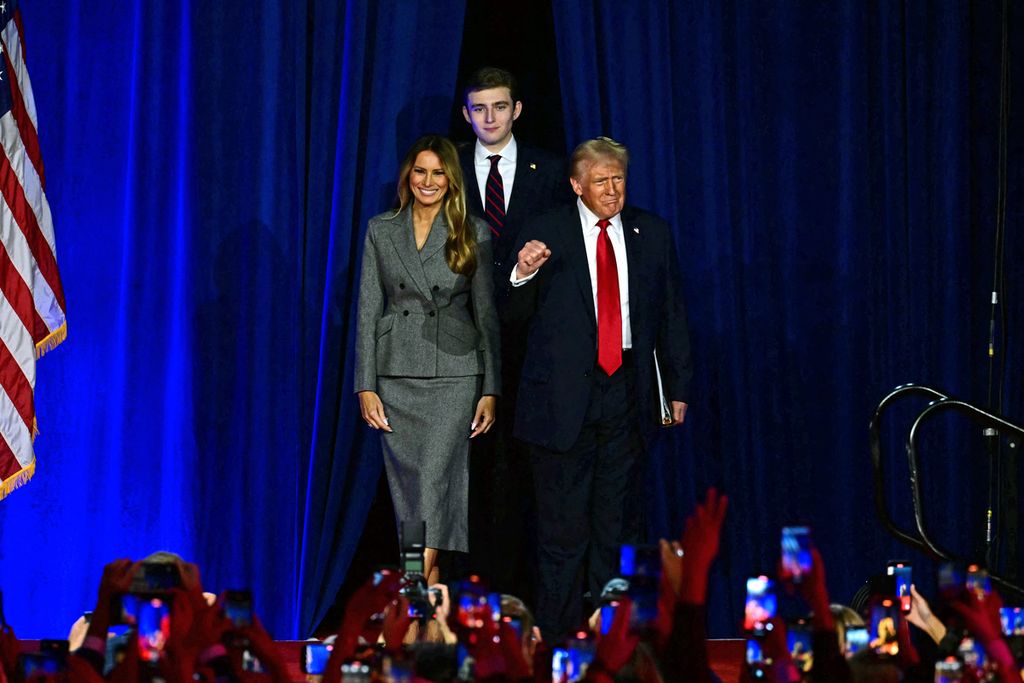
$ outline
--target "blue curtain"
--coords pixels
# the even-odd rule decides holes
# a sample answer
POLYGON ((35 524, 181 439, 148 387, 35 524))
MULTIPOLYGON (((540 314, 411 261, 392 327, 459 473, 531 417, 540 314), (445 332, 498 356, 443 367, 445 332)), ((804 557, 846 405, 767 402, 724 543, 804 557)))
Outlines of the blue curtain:
POLYGON ((39 466, 35 480, 0 504, 0 582, 8 618, 22 636, 63 637, 80 612, 91 607, 103 564, 119 556, 139 558, 157 549, 171 549, 200 564, 208 588, 252 587, 262 619, 277 637, 306 636, 331 603, 346 569, 377 479, 376 443, 358 428, 348 377, 354 269, 366 219, 390 205, 398 157, 417 135, 447 127, 462 29, 462 2, 420 7, 401 2, 175 2, 87 3, 76 0, 34 0, 22 6, 62 274, 69 301, 69 340, 40 361, 36 397, 41 434, 36 443, 39 466))
MULTIPOLYGON (((866 427, 874 406, 895 385, 910 381, 933 384, 965 398, 986 404, 988 320, 995 218, 1000 26, 999 7, 962 2, 824 3, 568 1, 553 3, 567 141, 608 134, 632 149, 627 201, 667 216, 674 226, 685 276, 696 368, 694 399, 685 427, 667 437, 651 459, 651 530, 658 535, 678 534, 688 511, 707 484, 717 484, 734 496, 714 584, 713 634, 736 634, 746 575, 776 567, 779 527, 792 520, 814 525, 836 601, 847 601, 858 585, 892 558, 911 554, 892 543, 874 520, 866 427)), ((925 451, 927 505, 938 537, 952 549, 969 553, 981 537, 988 468, 977 427, 951 419, 931 428, 925 451)), ((910 525, 906 470, 899 441, 910 412, 893 418, 887 442, 895 464, 889 494, 901 522, 910 525)), ((1011 292, 1020 273, 1020 165, 1011 166, 1006 263, 1011 292)), ((1020 354, 1000 346, 1010 369, 1002 408, 1020 415, 1020 354)), ((1019 330, 1021 306, 1011 294, 1009 316, 1019 330)), ((1009 130, 1022 129, 1024 109, 1017 103, 1009 130)), ((933 566, 918 557, 922 585, 933 566)), ((1023 68, 1019 57, 1011 66, 1018 83, 1023 68)), ((1011 159, 1020 159, 1020 140, 1010 149, 1011 159)))

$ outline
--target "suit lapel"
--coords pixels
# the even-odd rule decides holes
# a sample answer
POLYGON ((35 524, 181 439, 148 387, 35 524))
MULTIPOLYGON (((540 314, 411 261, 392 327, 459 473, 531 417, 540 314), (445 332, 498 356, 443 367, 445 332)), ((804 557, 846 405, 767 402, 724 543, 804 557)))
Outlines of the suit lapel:
POLYGON ((475 168, 475 143, 473 144, 468 144, 462 151, 460 155, 460 163, 462 167, 464 178, 465 194, 468 201, 468 209, 470 213, 474 215, 483 216, 483 205, 475 168))
POLYGON ((627 277, 629 289, 629 314, 632 328, 637 329, 633 323, 637 320, 637 310, 639 303, 643 298, 640 294, 641 279, 640 275, 642 251, 641 247, 642 231, 634 219, 633 213, 627 209, 622 212, 622 223, 627 259, 627 277))
POLYGON ((566 215, 564 236, 566 244, 567 260, 574 274, 585 304, 587 315, 595 329, 597 324, 595 310, 595 305, 585 242, 578 210, 575 204, 565 208, 566 215))
MULTIPOLYGON (((429 288, 422 265, 420 252, 416 248, 412 220, 412 212, 411 207, 407 207, 395 220, 390 233, 390 237, 395 250, 413 282, 423 295, 428 296, 429 288)), ((434 235, 435 231, 432 227, 428 242, 434 235)))
POLYGON ((419 254, 421 262, 424 263, 431 258, 440 250, 444 247, 447 241, 447 222, 443 210, 436 216, 422 250, 419 254))
POLYGON ((533 182, 535 178, 536 164, 531 165, 529 149, 519 144, 517 152, 516 168, 511 196, 506 196, 506 223, 512 223, 510 216, 514 216, 514 212, 518 207, 527 203, 526 199, 533 190, 533 182))

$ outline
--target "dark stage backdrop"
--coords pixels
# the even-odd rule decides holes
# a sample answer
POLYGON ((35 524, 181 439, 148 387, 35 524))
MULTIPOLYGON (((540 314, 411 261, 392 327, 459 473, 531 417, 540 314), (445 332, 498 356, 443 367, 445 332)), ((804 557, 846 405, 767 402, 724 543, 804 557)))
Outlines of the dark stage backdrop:
MULTIPOLYGON (((81 610, 90 608, 103 562, 167 547, 200 563, 210 589, 252 586, 261 615, 277 637, 306 636, 330 607, 353 554, 380 471, 377 441, 361 427, 351 392, 353 313, 361 236, 367 218, 389 206, 398 156, 419 133, 448 128, 465 11, 462 2, 136 2, 32 0, 22 4, 69 316, 69 340, 39 363, 37 476, 0 505, 0 578, 8 618, 22 636, 62 637, 81 610)), ((699 491, 714 482, 735 496, 713 588, 715 634, 734 634, 745 574, 775 565, 777 526, 793 518, 814 523, 836 599, 846 600, 863 576, 900 551, 878 531, 870 507, 866 424, 875 403, 892 385, 909 380, 928 381, 968 398, 983 400, 994 218, 999 16, 966 3, 860 3, 553 3, 566 142, 604 132, 631 145, 630 199, 673 220, 684 266, 697 369, 694 403, 685 428, 669 434, 653 459, 651 529, 660 536, 678 530, 699 491)), ((951 421, 934 430, 927 483, 935 521, 949 545, 968 550, 979 536, 987 467, 972 430, 951 421)), ((1012 137, 1006 270, 1011 329, 1019 329, 1021 141, 1012 137)), ((1020 355, 1008 359, 1005 410, 1020 414, 1020 355)), ((1019 104, 1010 130, 1024 128, 1019 104)))

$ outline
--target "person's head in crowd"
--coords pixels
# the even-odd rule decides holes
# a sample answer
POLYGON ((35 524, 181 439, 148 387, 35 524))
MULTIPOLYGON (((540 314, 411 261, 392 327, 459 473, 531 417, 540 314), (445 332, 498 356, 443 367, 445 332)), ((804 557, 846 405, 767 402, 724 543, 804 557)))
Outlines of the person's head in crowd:
POLYGON ((516 80, 510 72, 496 67, 484 67, 472 74, 465 84, 463 112, 466 121, 471 125, 478 140, 489 152, 500 152, 511 141, 513 123, 520 116, 522 105, 518 98, 518 89, 516 80))
POLYGON ((475 253, 476 239, 471 222, 468 220, 463 177, 457 151, 452 142, 443 136, 430 134, 419 138, 408 151, 400 167, 397 191, 399 203, 398 214, 411 205, 417 209, 438 210, 443 211, 448 227, 446 246, 446 261, 453 272, 469 276, 474 272, 476 264, 475 253))
POLYGON ((533 615, 522 600, 512 595, 504 594, 501 597, 501 610, 502 616, 518 619, 521 626, 521 638, 523 655, 532 672, 532 667, 536 649, 542 638, 542 634, 539 628, 535 623, 533 615))
POLYGON ((600 219, 609 219, 621 212, 625 204, 626 190, 626 176, 628 165, 628 150, 624 145, 606 137, 599 137, 579 143, 571 157, 571 174, 570 181, 574 191, 589 210, 600 219))

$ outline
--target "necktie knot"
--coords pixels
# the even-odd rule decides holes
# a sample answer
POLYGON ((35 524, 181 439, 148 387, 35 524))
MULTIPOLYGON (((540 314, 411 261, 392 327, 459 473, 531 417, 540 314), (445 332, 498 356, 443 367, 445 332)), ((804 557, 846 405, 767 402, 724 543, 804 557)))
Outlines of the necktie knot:
POLYGON ((487 157, 491 164, 492 168, 495 168, 501 159, 501 155, 495 154, 487 157))
POLYGON ((607 219, 601 219, 597 222, 597 226, 604 232, 610 225, 610 221, 607 219))

